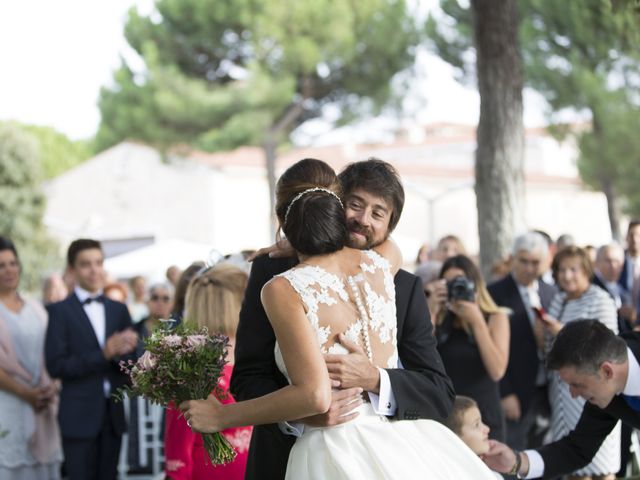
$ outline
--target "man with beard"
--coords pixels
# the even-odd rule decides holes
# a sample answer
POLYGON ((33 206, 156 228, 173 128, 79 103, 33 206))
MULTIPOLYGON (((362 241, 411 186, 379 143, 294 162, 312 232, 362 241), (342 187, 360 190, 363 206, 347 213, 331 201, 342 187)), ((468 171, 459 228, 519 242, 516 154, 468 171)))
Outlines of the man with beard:
MULTIPOLYGON (((358 414, 351 412, 361 399, 361 392, 365 390, 377 413, 397 419, 445 419, 450 412, 454 397, 454 391, 437 352, 428 309, 420 279, 401 269, 395 278, 397 317, 397 340, 400 363, 399 368, 379 369, 373 366, 361 348, 341 336, 341 343, 350 353, 343 355, 326 355, 325 360, 334 387, 331 408, 324 414, 302 419, 296 424, 265 425, 254 428, 246 474, 247 479, 284 478, 290 449, 304 426, 332 426, 347 422, 358 414)), ((268 394, 288 384, 277 368, 274 355, 275 336, 260 300, 261 288, 273 277, 297 264, 296 258, 274 258, 264 255, 254 261, 240 316, 235 348, 235 363, 231 383, 231 392, 237 400, 247 400, 268 394)), ((404 191, 397 172, 390 164, 377 159, 349 164, 339 175, 350 236, 350 247, 368 249, 384 241, 398 223, 404 204, 404 191)))

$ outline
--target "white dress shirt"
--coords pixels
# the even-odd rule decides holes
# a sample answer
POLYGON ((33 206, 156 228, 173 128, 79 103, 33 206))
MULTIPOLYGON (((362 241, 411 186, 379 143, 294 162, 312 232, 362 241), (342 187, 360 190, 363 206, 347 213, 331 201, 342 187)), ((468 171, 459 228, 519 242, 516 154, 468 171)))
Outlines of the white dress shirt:
MULTIPOLYGON (((531 325, 533 330, 535 326, 536 315, 532 307, 541 308, 542 306, 539 291, 539 286, 538 281, 534 281, 530 286, 524 286, 516 281, 516 284, 519 292, 531 325)), ((537 349, 538 359, 538 368, 536 376, 536 386, 541 386, 545 385, 547 381, 542 352, 537 349)))
POLYGON ((535 280, 530 286, 526 286, 519 284, 516 280, 516 284, 531 324, 533 326, 535 322, 535 312, 533 311, 533 307, 541 308, 541 302, 538 289, 538 284, 535 280))
MULTIPOLYGON (((635 356, 631 350, 627 347, 627 352, 629 364, 628 374, 624 389, 621 393, 627 395, 636 396, 640 396, 640 366, 635 356)), ((525 450, 524 452, 527 456, 529 460, 529 470, 527 474, 524 478, 528 479, 541 477, 544 473, 544 461, 539 453, 535 450, 525 450)))
MULTIPOLYGON (((390 379, 388 373, 385 369, 379 368, 380 376, 380 386, 378 394, 368 392, 369 399, 374 410, 378 415, 391 416, 395 415, 397 408, 397 406, 393 392, 391 388, 390 379)), ((400 360, 398 360, 399 368, 402 368, 400 360)))
MULTIPOLYGON (((98 342, 101 348, 104 349, 106 337, 106 317, 104 303, 102 302, 94 301, 87 304, 83 303, 90 297, 95 297, 103 294, 102 290, 95 294, 93 294, 82 288, 77 286, 73 289, 76 295, 82 305, 85 312, 90 321, 98 342)), ((110 382, 105 378, 103 386, 106 399, 110 394, 110 382)))

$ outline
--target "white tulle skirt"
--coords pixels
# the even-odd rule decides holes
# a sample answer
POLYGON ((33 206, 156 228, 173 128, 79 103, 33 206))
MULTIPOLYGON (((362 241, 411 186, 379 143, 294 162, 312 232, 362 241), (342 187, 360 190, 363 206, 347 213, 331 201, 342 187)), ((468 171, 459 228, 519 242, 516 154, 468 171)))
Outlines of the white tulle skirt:
POLYGON ((356 419, 340 426, 325 428, 306 427, 303 435, 296 442, 290 454, 286 476, 287 480, 312 479, 403 479, 419 478, 439 480, 495 480, 494 473, 449 429, 436 421, 422 420, 388 421, 387 417, 377 415, 368 402, 358 408, 360 413, 356 419))

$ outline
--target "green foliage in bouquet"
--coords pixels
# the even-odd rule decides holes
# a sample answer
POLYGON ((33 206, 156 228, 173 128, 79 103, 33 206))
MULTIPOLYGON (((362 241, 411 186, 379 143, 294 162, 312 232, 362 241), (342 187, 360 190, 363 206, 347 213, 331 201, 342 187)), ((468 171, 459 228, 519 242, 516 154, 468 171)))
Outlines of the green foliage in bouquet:
MULTIPOLYGON (((227 337, 219 334, 210 335, 205 327, 197 330, 188 325, 182 324, 172 330, 165 328, 156 329, 145 341, 145 353, 136 361, 121 362, 121 367, 131 379, 131 385, 123 388, 119 393, 120 397, 125 394, 141 396, 152 402, 167 407, 172 401, 176 406, 186 400, 199 399, 206 399, 212 392, 221 400, 225 395, 217 384, 226 363, 227 337)), ((235 458, 236 453, 221 433, 203 434, 204 444, 213 465, 228 463, 235 458)))

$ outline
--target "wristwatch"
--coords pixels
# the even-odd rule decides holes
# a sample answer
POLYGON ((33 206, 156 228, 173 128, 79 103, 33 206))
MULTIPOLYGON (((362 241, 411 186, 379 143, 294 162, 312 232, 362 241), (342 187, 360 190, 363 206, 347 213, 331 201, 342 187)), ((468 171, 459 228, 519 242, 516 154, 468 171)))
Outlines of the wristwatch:
POLYGON ((521 452, 514 449, 514 453, 516 457, 516 461, 511 469, 508 473, 508 475, 516 476, 516 478, 521 479, 522 477, 518 473, 520 469, 522 462, 521 452))

